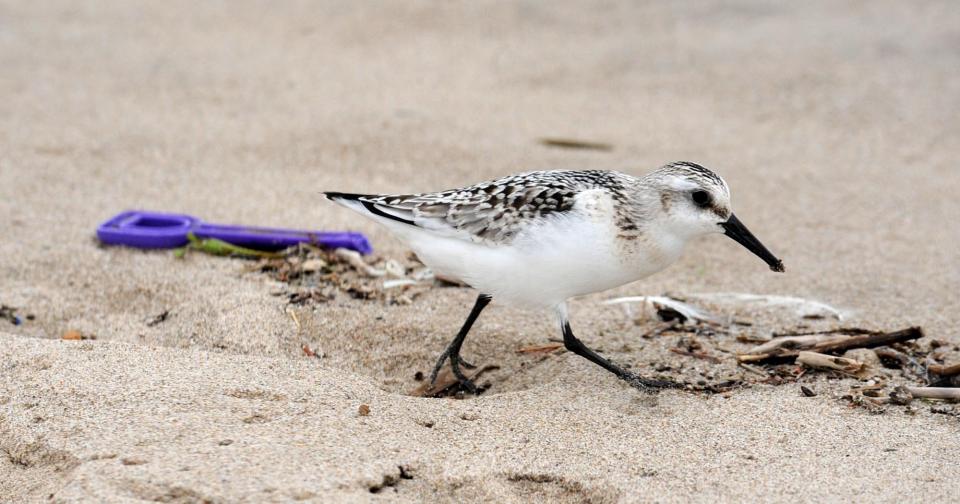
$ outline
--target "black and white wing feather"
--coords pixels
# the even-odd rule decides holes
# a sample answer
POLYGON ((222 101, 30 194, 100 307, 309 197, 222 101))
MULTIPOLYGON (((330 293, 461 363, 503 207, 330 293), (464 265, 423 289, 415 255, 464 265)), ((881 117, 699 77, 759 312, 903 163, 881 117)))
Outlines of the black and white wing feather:
POLYGON ((469 187, 438 192, 408 195, 368 195, 332 192, 324 193, 328 198, 386 222, 415 226, 438 234, 478 242, 507 243, 523 229, 552 214, 568 212, 574 208, 576 194, 591 188, 617 186, 617 173, 601 171, 540 171, 520 174, 480 183, 469 187))

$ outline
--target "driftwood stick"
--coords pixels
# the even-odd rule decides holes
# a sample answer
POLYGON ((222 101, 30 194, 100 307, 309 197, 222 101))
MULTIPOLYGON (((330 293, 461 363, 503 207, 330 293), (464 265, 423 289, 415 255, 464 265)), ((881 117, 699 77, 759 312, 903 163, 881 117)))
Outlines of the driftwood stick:
POLYGON ((925 387, 905 387, 915 398, 925 398, 960 401, 960 388, 925 387))
POLYGON ((870 372, 869 368, 862 362, 852 359, 834 356, 808 351, 800 351, 796 361, 799 363, 809 367, 820 369, 832 370, 861 378, 868 376, 870 372))
POLYGON ((832 334, 854 335, 873 334, 881 334, 883 332, 854 327, 847 327, 828 330, 795 331, 775 332, 771 335, 775 337, 792 336, 804 336, 809 335, 832 334))
POLYGON ((869 334, 849 337, 843 340, 832 342, 825 342, 814 346, 811 350, 821 352, 837 352, 855 348, 872 348, 917 339, 924 336, 922 329, 918 326, 902 330, 888 333, 874 334, 869 334))
POLYGON ((949 365, 929 365, 928 370, 932 373, 937 374, 943 376, 952 376, 960 374, 960 363, 949 365))
POLYGON ((816 335, 790 336, 775 338, 751 349, 746 353, 751 354, 767 354, 781 349, 788 350, 798 350, 807 349, 824 342, 838 340, 843 340, 848 338, 848 336, 840 335, 835 335, 820 334, 816 335))
MULTIPOLYGON (((821 341, 806 349, 820 353, 835 353, 855 348, 871 348, 888 345, 899 342, 903 342, 923 337, 923 330, 917 326, 902 330, 888 333, 868 333, 860 335, 821 341)), ((800 352, 795 350, 777 349, 764 353, 750 353, 737 356, 739 362, 756 362, 787 361, 798 356, 800 352)))

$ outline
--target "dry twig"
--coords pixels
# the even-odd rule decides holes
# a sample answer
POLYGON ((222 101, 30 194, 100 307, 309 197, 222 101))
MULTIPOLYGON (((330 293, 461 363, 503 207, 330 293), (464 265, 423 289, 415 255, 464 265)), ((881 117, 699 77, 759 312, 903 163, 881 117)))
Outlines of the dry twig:
POLYGON ((820 353, 805 351, 801 351, 797 358, 797 363, 805 365, 809 367, 820 369, 832 370, 860 378, 866 378, 870 373, 870 368, 861 362, 853 359, 828 355, 820 353))
POLYGON ((945 400, 960 401, 960 388, 932 387, 909 387, 904 387, 913 397, 918 398, 940 399, 945 400))
POLYGON ((550 344, 536 345, 522 347, 516 350, 516 353, 526 354, 535 353, 544 353, 551 352, 564 347, 564 343, 548 343, 550 344))
POLYGON ((932 373, 937 374, 943 376, 952 376, 960 374, 960 363, 949 365, 937 365, 935 364, 928 366, 928 370, 932 373))
MULTIPOLYGON (((856 348, 872 348, 917 339, 923 337, 923 330, 917 326, 902 330, 888 333, 871 333, 837 339, 830 339, 815 344, 807 349, 813 352, 826 353, 839 352, 856 348)), ((785 351, 773 350, 775 351, 759 354, 746 354, 738 356, 738 360, 742 362, 755 362, 785 360, 798 356, 800 352, 789 350, 785 351)))

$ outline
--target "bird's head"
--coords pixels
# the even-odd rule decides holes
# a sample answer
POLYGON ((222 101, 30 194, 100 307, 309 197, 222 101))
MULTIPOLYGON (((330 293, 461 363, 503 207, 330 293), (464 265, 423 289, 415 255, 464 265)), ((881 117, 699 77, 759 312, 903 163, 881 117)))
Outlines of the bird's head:
POLYGON ((712 171, 695 163, 685 162, 674 162, 659 169, 644 177, 659 191, 659 202, 662 218, 666 219, 669 228, 683 239, 688 239, 705 234, 722 233, 733 239, 765 261, 773 271, 782 272, 784 268, 781 260, 774 256, 734 215, 731 208, 729 188, 724 180, 712 171))

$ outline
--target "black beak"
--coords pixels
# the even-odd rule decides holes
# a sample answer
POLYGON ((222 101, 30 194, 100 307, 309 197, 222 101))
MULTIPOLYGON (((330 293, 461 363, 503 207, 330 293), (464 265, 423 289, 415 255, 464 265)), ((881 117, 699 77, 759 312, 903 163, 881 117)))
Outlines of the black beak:
POLYGON ((739 220, 735 215, 731 214, 728 220, 720 224, 725 230, 725 235, 731 238, 739 243, 766 262, 772 271, 779 272, 784 272, 784 267, 782 261, 774 256, 739 220))

